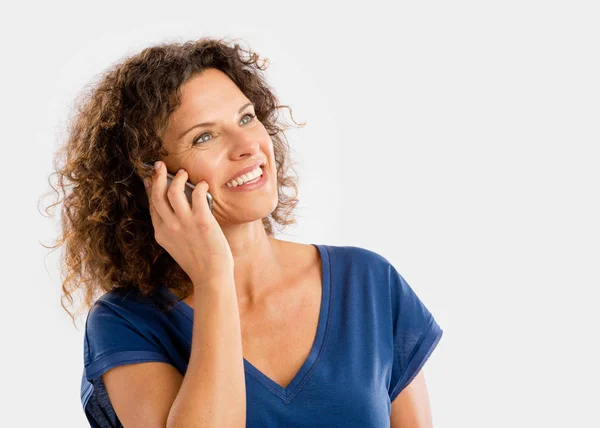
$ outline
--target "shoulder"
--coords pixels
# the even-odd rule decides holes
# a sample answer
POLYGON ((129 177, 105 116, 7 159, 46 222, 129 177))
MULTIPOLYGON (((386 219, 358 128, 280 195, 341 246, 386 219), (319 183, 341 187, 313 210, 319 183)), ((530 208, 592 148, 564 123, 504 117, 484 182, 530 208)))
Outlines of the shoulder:
POLYGON ((161 316, 156 297, 145 297, 136 289, 116 289, 103 294, 92 306, 86 318, 84 339, 86 350, 86 359, 91 361, 110 351, 128 349, 132 346, 144 347, 139 344, 143 342, 156 342, 159 338, 159 332, 163 332, 168 322, 167 317, 161 316))
POLYGON ((375 268, 389 266, 390 262, 381 254, 373 250, 358 246, 344 246, 325 244, 307 244, 288 241, 280 240, 283 252, 288 260, 292 261, 296 264, 303 260, 308 260, 310 261, 318 259, 318 252, 315 252, 315 247, 319 247, 330 257, 335 258, 338 263, 343 262, 351 263, 356 262, 363 266, 367 265, 375 268))
POLYGON ((331 257, 335 258, 336 262, 359 268, 376 270, 392 268, 390 261, 380 253, 364 247, 356 246, 347 246, 323 245, 331 257))
POLYGON ((167 298, 167 294, 157 293, 152 296, 145 296, 137 289, 130 288, 128 289, 115 289, 105 293, 94 302, 90 308, 86 322, 88 329, 110 322, 115 318, 132 325, 151 322, 159 319, 158 315, 160 311, 166 309, 167 298))
POLYGON ((160 317, 151 299, 142 295, 136 290, 124 290, 120 289, 111 291, 101 296, 92 306, 88 314, 85 326, 84 339, 84 369, 87 380, 97 379, 110 368, 134 362, 149 361, 170 362, 168 349, 170 345, 165 317, 160 317))

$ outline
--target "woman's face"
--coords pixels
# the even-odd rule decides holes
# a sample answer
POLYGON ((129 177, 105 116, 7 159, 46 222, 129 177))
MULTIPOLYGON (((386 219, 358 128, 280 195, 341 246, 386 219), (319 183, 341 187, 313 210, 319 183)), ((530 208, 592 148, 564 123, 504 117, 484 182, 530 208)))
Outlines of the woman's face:
POLYGON ((220 223, 237 223, 253 221, 268 216, 276 207, 278 202, 277 179, 272 141, 264 126, 255 116, 254 106, 225 73, 216 69, 207 69, 187 82, 182 88, 182 102, 179 108, 171 114, 163 142, 169 153, 168 157, 162 158, 169 172, 175 174, 180 167, 188 171, 188 181, 194 184, 205 180, 209 185, 209 192, 213 197, 213 213, 220 223), (266 176, 266 183, 260 188, 250 191, 238 191, 226 186, 227 182, 242 169, 257 162, 264 164, 263 172, 266 176), (206 122, 212 123, 198 126, 206 122))

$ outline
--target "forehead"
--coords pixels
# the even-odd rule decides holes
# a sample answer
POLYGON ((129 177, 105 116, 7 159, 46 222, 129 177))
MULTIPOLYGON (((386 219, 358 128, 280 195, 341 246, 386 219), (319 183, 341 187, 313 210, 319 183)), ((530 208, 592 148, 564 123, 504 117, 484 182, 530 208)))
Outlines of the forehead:
MULTIPOLYGON (((218 113, 220 109, 226 111, 230 108, 230 103, 236 104, 247 99, 234 82, 226 74, 219 70, 213 69, 207 69, 202 72, 202 74, 195 76, 185 83, 181 89, 181 105, 175 113, 184 113, 192 111, 195 113, 209 113, 214 111, 218 113)), ((211 119, 212 117, 203 117, 203 119, 211 119)))
POLYGON ((167 140, 176 140, 182 131, 200 122, 209 121, 218 121, 236 114, 238 110, 248 99, 232 80, 222 71, 215 69, 208 69, 189 79, 181 88, 181 105, 170 115, 167 131, 165 136, 167 140))

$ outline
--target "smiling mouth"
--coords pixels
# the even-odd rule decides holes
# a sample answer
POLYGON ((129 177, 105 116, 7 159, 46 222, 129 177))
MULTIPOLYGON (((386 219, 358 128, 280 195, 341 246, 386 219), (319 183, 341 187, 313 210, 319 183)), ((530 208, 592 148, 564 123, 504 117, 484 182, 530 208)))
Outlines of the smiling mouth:
POLYGON ((224 184, 224 187, 231 188, 236 188, 255 183, 255 182, 260 181, 260 179, 264 177, 265 174, 264 165, 260 165, 261 173, 256 177, 248 181, 243 182, 242 184, 236 184, 238 183, 234 180, 233 180, 224 184))

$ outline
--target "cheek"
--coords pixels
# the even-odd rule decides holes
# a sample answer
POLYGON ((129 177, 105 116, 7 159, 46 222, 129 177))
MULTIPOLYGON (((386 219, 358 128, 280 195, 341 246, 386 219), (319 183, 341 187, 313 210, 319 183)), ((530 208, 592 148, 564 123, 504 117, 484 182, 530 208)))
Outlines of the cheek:
POLYGON ((268 136, 264 145, 264 149, 263 147, 264 152, 268 154, 268 156, 272 159, 274 159, 274 148, 273 143, 270 136, 268 136))
POLYGON ((219 175, 218 160, 202 153, 195 153, 197 154, 192 154, 185 164, 189 175, 188 181, 195 184, 202 181, 207 181, 211 189, 215 186, 218 186, 219 175))

